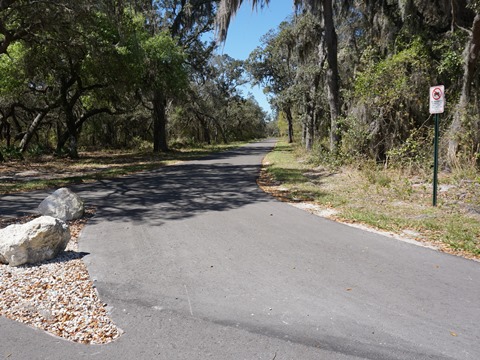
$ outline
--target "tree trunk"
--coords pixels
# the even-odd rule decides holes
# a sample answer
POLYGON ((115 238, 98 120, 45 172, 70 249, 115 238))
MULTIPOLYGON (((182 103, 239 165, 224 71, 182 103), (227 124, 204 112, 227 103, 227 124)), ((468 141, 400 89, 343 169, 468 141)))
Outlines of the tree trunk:
POLYGON ((323 0, 323 12, 325 32, 325 40, 327 55, 328 68, 326 74, 326 78, 328 93, 328 100, 330 111, 331 124, 330 129, 330 151, 336 151, 339 141, 338 126, 338 118, 340 114, 340 105, 339 84, 340 82, 338 70, 337 49, 337 37, 334 25, 333 16, 332 0, 323 0))
POLYGON ((70 158, 75 159, 79 159, 78 150, 78 133, 75 121, 75 114, 73 113, 73 109, 68 103, 63 106, 65 117, 68 134, 68 154, 70 158))
MULTIPOLYGON (((81 132, 83 124, 90 118, 95 115, 101 113, 111 113, 107 108, 103 108, 101 109, 95 109, 88 112, 81 116, 79 120, 75 121, 75 132, 77 140, 81 132)), ((58 154, 65 144, 70 138, 71 131, 69 127, 63 134, 58 123, 57 124, 57 152, 58 154)), ((110 137, 108 141, 110 146, 114 144, 112 141, 113 137, 110 137)), ((93 141, 92 145, 95 146, 95 137, 93 137, 93 141)), ((108 134, 115 132, 110 129, 107 133, 108 134)))
POLYGON ((27 130, 22 139, 19 146, 21 153, 25 152, 29 144, 29 143, 37 128, 46 115, 48 111, 43 111, 38 114, 37 115, 30 126, 27 130))
POLYGON ((293 119, 291 111, 291 109, 289 106, 283 109, 286 115, 288 127, 288 143, 293 143, 293 119))
POLYGON ((5 127, 5 136, 7 147, 8 148, 12 147, 11 146, 11 127, 9 123, 7 122, 6 121, 4 125, 5 127))
POLYGON ((211 144, 211 140, 210 131, 207 120, 205 120, 202 116, 197 113, 195 114, 200 123, 200 127, 201 135, 199 132, 198 139, 198 140, 202 140, 209 145, 211 144))
POLYGON ((210 130, 208 126, 208 122, 204 119, 202 117, 198 116, 199 121, 200 120, 203 137, 204 142, 205 142, 209 145, 211 145, 211 141, 210 130))
POLYGON ((72 134, 70 135, 69 148, 69 157, 72 159, 77 159, 79 158, 78 149, 78 138, 77 134, 72 134))
POLYGON ((307 103, 306 110, 307 119, 306 126, 306 140, 305 147, 307 151, 311 151, 313 149, 314 137, 314 128, 315 130, 314 121, 315 121, 314 116, 311 105, 307 103))
POLYGON ((477 67, 477 61, 480 51, 480 14, 477 14, 474 19, 472 27, 472 33, 463 54, 464 58, 464 70, 462 90, 449 131, 448 156, 448 163, 452 166, 458 165, 458 160, 457 156, 460 144, 458 139, 463 131, 463 119, 468 116, 468 106, 471 100, 471 90, 472 84, 477 67))
POLYGON ((152 150, 156 153, 161 151, 165 152, 169 151, 167 142, 166 123, 166 100, 163 93, 160 89, 155 89, 153 97, 153 143, 154 149, 152 150))
POLYGON ((57 120, 55 123, 55 130, 57 138, 56 153, 57 155, 61 155, 60 154, 65 142, 66 142, 66 138, 65 141, 62 137, 62 130, 60 122, 61 121, 57 119, 57 120))
POLYGON ((302 121, 302 145, 305 145, 306 144, 307 134, 307 126, 305 122, 306 121, 302 121))
POLYGON ((456 15, 455 0, 451 0, 450 4, 451 8, 451 30, 450 30, 452 33, 452 35, 455 30, 456 24, 456 15))
POLYGON ((203 127, 203 133, 204 141, 209 145, 211 145, 211 140, 210 131, 208 125, 205 121, 205 123, 203 127))
POLYGON ((221 127, 221 132, 223 140, 224 145, 225 144, 228 144, 227 131, 226 132, 227 128, 227 125, 225 124, 224 126, 220 125, 221 127))

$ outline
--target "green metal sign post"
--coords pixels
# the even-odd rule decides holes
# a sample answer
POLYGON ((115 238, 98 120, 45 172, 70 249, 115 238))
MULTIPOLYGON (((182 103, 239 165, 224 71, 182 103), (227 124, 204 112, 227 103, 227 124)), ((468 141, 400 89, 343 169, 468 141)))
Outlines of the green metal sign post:
POLYGON ((439 131, 439 115, 435 113, 434 118, 435 125, 434 138, 434 165, 433 186, 433 206, 437 206, 437 199, 438 177, 438 153, 439 131))
POLYGON ((439 126, 439 114, 443 113, 445 104, 444 87, 443 85, 439 85, 430 88, 430 114, 434 114, 434 123, 435 128, 434 137, 434 163, 433 186, 433 206, 437 206, 437 199, 438 177, 438 160, 439 126))

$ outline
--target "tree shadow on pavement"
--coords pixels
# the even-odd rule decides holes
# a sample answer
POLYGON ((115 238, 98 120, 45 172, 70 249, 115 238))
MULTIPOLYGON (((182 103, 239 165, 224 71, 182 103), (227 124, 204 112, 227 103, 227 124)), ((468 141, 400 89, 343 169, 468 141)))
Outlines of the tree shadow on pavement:
POLYGON ((255 182, 259 169, 258 165, 240 166, 225 164, 205 164, 195 163, 167 167, 159 170, 126 178, 112 180, 105 184, 106 193, 100 198, 91 199, 91 194, 83 195, 94 205, 98 207, 97 220, 124 221, 138 223, 147 222, 152 225, 158 225, 167 220, 175 220, 187 218, 209 211, 224 211, 260 201, 266 201, 272 199, 259 189, 255 182))
MULTIPOLYGON (((95 222, 99 220, 145 222, 158 225, 167 220, 187 218, 208 211, 222 211, 246 205, 258 201, 263 201, 270 198, 257 188, 255 181, 259 174, 261 159, 273 142, 260 145, 252 144, 237 149, 210 155, 196 161, 192 161, 177 165, 161 167, 156 170, 144 172, 89 184, 77 185, 70 187, 83 198, 88 206, 94 206, 98 208, 97 216, 89 221, 95 222)), ((48 191, 38 191, 0 196, 0 217, 11 216, 21 216, 35 213, 39 203, 55 189, 48 191)))

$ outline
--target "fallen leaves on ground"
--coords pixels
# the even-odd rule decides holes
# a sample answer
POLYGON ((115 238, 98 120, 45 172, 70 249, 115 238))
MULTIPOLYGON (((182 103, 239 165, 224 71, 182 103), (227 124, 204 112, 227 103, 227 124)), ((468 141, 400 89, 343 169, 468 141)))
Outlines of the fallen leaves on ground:
MULTIPOLYGON (((16 267, 0 264, 0 315, 44 330, 54 335, 73 341, 85 344, 104 344, 112 341, 120 336, 121 332, 109 317, 104 305, 99 299, 86 267, 82 260, 83 254, 78 252, 78 236, 88 220, 94 213, 94 209, 88 209, 85 216, 81 219, 68 222, 72 237, 65 251, 54 259, 37 264, 16 267)), ((22 218, 8 219, 0 219, 0 228, 16 223, 24 223, 31 220, 37 216, 27 216, 22 218)))

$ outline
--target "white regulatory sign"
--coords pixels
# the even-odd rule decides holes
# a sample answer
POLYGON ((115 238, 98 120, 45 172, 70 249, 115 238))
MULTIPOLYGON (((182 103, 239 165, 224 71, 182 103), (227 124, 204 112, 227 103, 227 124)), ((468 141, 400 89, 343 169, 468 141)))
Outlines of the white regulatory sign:
POLYGON ((445 102, 444 87, 443 85, 440 85, 436 86, 430 87, 430 104, 429 108, 430 114, 439 114, 444 112, 445 102))

